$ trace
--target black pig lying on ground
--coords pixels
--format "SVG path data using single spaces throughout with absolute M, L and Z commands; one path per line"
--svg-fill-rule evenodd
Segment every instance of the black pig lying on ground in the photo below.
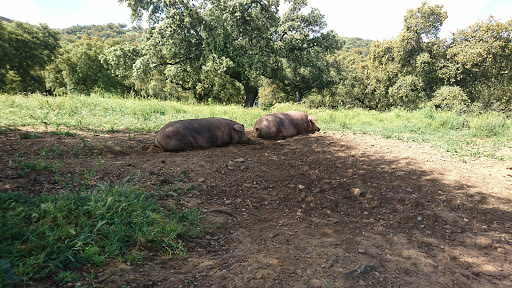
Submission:
M 295 111 L 291 111 L 287 112 L 283 112 L 268 114 L 260 117 L 257 121 L 254 127 L 257 137 L 265 139 L 280 139 L 288 137 L 292 137 L 297 135 L 317 132 L 321 130 L 316 125 L 316 119 L 306 113 Z
M 213 118 L 194 119 L 180 120 L 171 122 L 167 124 L 158 131 L 155 138 L 155 144 L 163 150 L 168 151 L 176 152 L 214 147 L 226 146 L 230 144 L 252 144 L 253 142 L 245 133 L 244 126 L 234 121 L 228 119 L 211 117 Z

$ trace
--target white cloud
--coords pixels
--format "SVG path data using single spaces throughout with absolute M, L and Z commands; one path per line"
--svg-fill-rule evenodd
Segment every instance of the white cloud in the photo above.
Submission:
M 380 40 L 390 39 L 396 37 L 401 31 L 403 27 L 403 17 L 409 9 L 415 9 L 419 7 L 424 0 L 391 0 L 387 1 L 367 0 L 360 0 L 356 1 L 350 0 L 308 0 L 310 6 L 318 8 L 323 13 L 328 24 L 328 28 L 336 31 L 340 36 L 351 37 L 360 37 L 365 39 Z M 450 37 L 452 32 L 465 28 L 479 21 L 487 19 L 490 15 L 494 15 L 499 21 L 506 21 L 512 18 L 512 2 L 508 0 L 427 0 L 429 5 L 441 4 L 448 13 L 448 18 L 444 23 L 441 31 L 440 36 L 446 38 Z
M 109 23 L 119 23 L 130 24 L 130 10 L 125 3 L 121 4 L 116 0 L 83 0 L 84 4 L 87 6 L 89 11 L 91 11 L 91 19 L 95 22 L 104 24 Z
M 319 8 L 324 15 L 328 24 L 328 29 L 334 29 L 340 36 L 353 37 L 359 37 L 367 39 L 389 39 L 398 35 L 403 27 L 403 17 L 408 9 L 415 8 L 421 5 L 421 0 L 384 1 L 362 0 L 357 1 L 345 0 L 338 1 L 320 0 L 311 0 L 307 2 L 311 5 L 310 6 Z
M 27 0 L 19 0 L 15 1 L 3 1 L 0 5 L 0 16 L 2 16 L 10 19 L 24 22 L 28 22 L 32 24 L 38 24 L 44 22 L 44 14 L 33 1 Z
M 97 25 L 111 23 L 122 23 L 130 25 L 130 11 L 126 4 L 119 5 L 118 0 L 83 0 L 61 1 L 35 0 L 23 0 L 9 1 L 3 0 L 0 3 L 0 15 L 15 20 L 25 22 L 32 24 L 46 23 L 53 28 L 66 28 L 75 25 Z
M 401 32 L 403 25 L 403 17 L 408 9 L 414 9 L 420 6 L 424 0 L 390 0 L 386 1 L 376 0 L 308 0 L 309 5 L 318 8 L 325 16 L 329 29 L 335 30 L 340 36 L 366 38 L 364 39 L 382 40 L 394 38 Z M 70 0 L 66 1 L 52 0 L 0 0 L 0 15 L 8 18 L 33 24 L 46 23 L 53 28 L 66 28 L 77 24 L 82 25 L 114 23 L 124 23 L 130 25 L 130 11 L 126 4 L 119 5 L 118 0 Z M 427 0 L 430 5 L 441 4 L 448 13 L 448 18 L 443 25 L 440 37 L 450 38 L 450 33 L 469 26 L 479 21 L 487 19 L 491 14 L 501 21 L 506 21 L 512 18 L 512 0 Z

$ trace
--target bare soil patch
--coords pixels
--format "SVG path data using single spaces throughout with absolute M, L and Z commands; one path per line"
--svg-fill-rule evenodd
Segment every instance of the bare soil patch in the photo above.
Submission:
M 94 168 L 101 155 L 101 162 L 91 183 L 129 181 L 152 190 L 164 190 L 169 185 L 176 185 L 171 179 L 181 178 L 184 192 L 179 195 L 168 195 L 159 202 L 165 207 L 176 204 L 203 208 L 206 219 L 204 233 L 198 238 L 187 242 L 187 256 L 177 259 L 168 259 L 148 250 L 143 264 L 112 262 L 102 267 L 84 267 L 80 281 L 82 286 L 97 287 L 252 287 L 512 287 L 512 164 L 485 159 L 455 159 L 425 144 L 408 143 L 369 136 L 327 132 L 275 141 L 259 141 L 254 145 L 239 145 L 180 153 L 162 153 L 152 145 L 154 134 L 126 132 L 101 135 L 86 133 L 76 137 L 66 137 L 39 130 L 41 138 L 20 140 L 21 130 L 0 133 L 0 192 L 19 191 L 26 193 L 52 193 L 57 185 L 53 173 L 46 171 L 32 171 L 22 177 L 17 176 L 13 161 L 17 152 L 24 159 L 35 159 L 43 150 L 58 147 L 62 154 L 62 170 L 72 173 Z M 59 284 L 48 280 L 36 284 L 42 287 L 54 287 Z

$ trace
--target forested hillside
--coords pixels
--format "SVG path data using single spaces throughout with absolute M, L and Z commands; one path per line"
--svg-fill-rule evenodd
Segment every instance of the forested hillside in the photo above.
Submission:
M 439 38 L 439 32 L 449 13 L 440 5 L 430 5 L 425 2 L 419 7 L 408 11 L 404 18 L 404 29 L 396 37 L 386 41 L 373 41 L 356 38 L 347 38 L 325 29 L 328 25 L 318 9 L 305 10 L 305 1 L 295 1 L 282 13 L 279 2 L 245 1 L 221 3 L 209 0 L 210 5 L 199 5 L 192 1 L 182 1 L 164 6 L 160 1 L 155 2 L 156 9 L 149 9 L 151 0 L 120 0 L 132 8 L 134 20 L 141 20 L 145 14 L 151 28 L 129 27 L 123 24 L 76 26 L 61 30 L 52 29 L 46 25 L 34 26 L 18 22 L 0 21 L 0 93 L 39 92 L 51 95 L 106 93 L 164 99 L 191 100 L 199 102 L 238 103 L 250 108 L 257 99 L 262 104 L 273 104 L 281 102 L 303 102 L 315 107 L 358 107 L 375 110 L 384 110 L 394 107 L 414 109 L 428 105 L 446 110 L 469 111 L 493 110 L 510 111 L 512 106 L 512 20 L 503 22 L 490 18 L 455 32 L 450 39 Z

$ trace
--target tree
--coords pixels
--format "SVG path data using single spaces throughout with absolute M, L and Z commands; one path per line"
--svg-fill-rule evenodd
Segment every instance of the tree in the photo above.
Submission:
M 7 43 L 8 36 L 7 29 L 7 28 L 3 21 L 0 21 L 0 87 L 5 87 L 6 87 L 7 83 L 6 82 L 6 77 L 8 72 L 7 70 L 10 58 L 13 53 L 12 49 Z M 2 90 L 4 90 L 0 88 L 0 92 Z
M 461 87 L 471 101 L 482 104 L 485 108 L 504 109 L 512 109 L 512 19 L 505 23 L 498 21 L 491 17 L 485 21 L 478 22 L 455 33 L 446 53 L 446 60 L 440 74 L 448 85 L 455 85 Z
M 44 80 L 42 75 L 42 71 L 52 60 L 55 53 L 59 46 L 58 42 L 59 36 L 57 31 L 49 28 L 47 25 L 32 26 L 23 22 L 4 23 L 0 22 L 0 91 L 13 93 L 16 92 L 29 92 L 44 91 Z
M 130 43 L 130 44 L 139 42 L 142 28 L 140 27 L 136 27 L 128 28 L 126 24 L 119 24 L 110 23 L 102 25 L 75 25 L 71 27 L 67 28 L 61 30 L 62 34 L 62 42 L 74 42 L 78 40 L 83 36 L 86 35 L 91 38 L 98 38 L 104 41 L 111 39 L 118 39 L 125 43 Z
M 310 13 L 304 15 L 299 12 L 307 6 L 307 1 L 292 1 L 291 5 L 287 12 L 283 14 L 278 32 L 280 38 L 277 44 L 279 53 L 283 68 L 280 73 L 273 78 L 283 92 L 291 97 L 295 102 L 299 102 L 310 93 L 315 90 L 322 91 L 335 85 L 337 80 L 335 76 L 332 72 L 334 68 L 328 56 L 342 49 L 343 41 L 332 31 L 325 33 L 321 33 L 327 25 L 323 16 L 318 9 L 311 9 Z
M 437 72 L 443 56 L 445 44 L 438 36 L 441 27 L 447 16 L 442 5 L 429 6 L 425 1 L 419 8 L 409 10 L 404 18 L 404 28 L 397 38 L 382 42 L 378 41 L 373 42 L 370 51 L 369 57 L 357 66 L 360 79 L 358 85 L 364 96 L 356 98 L 363 107 L 373 109 L 386 109 L 393 106 L 399 106 L 413 108 L 431 98 L 434 91 L 444 84 Z
M 283 80 L 285 77 L 283 60 L 289 63 L 297 58 L 280 58 L 279 50 L 285 44 L 281 42 L 295 31 L 291 21 L 281 22 L 279 14 L 279 0 L 176 0 L 172 1 L 152 0 L 119 0 L 127 3 L 132 10 L 132 17 L 140 20 L 144 12 L 148 12 L 149 23 L 154 27 L 149 29 L 143 39 L 143 55 L 135 66 L 139 68 L 138 73 L 148 73 L 153 70 L 159 70 L 166 75 L 168 80 L 186 90 L 191 90 L 198 101 L 204 101 L 212 92 L 219 78 L 224 82 L 226 76 L 242 85 L 245 95 L 245 107 L 252 106 L 257 96 L 261 77 Z M 292 22 L 302 26 L 301 30 L 314 32 L 312 37 L 319 36 L 317 44 L 321 39 L 318 24 L 324 24 L 323 20 L 309 23 L 310 17 L 298 17 Z M 296 9 L 291 15 L 300 15 L 297 7 L 302 7 L 308 2 L 304 0 L 289 0 L 292 9 Z M 320 54 L 311 51 L 312 55 L 303 57 L 310 58 Z M 318 12 L 310 14 L 321 18 Z
M 100 89 L 108 92 L 125 93 L 130 91 L 129 87 L 123 83 L 120 79 L 113 75 L 101 61 L 106 49 L 111 46 L 120 43 L 106 43 L 97 38 L 91 38 L 85 36 L 78 41 L 73 43 L 69 43 L 59 50 L 56 60 L 46 68 L 45 73 L 47 88 L 57 94 L 74 93 L 78 93 L 89 94 L 96 89 Z

